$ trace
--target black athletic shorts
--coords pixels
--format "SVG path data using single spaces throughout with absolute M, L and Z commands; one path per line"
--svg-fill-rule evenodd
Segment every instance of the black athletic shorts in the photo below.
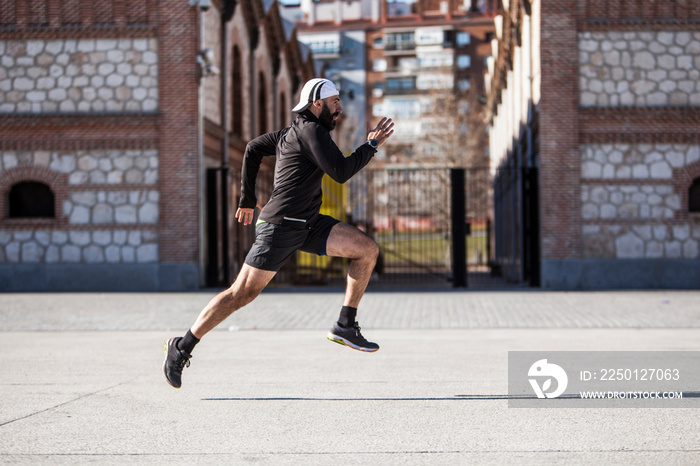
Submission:
M 254 243 L 246 257 L 245 263 L 256 268 L 271 271 L 278 271 L 287 259 L 298 250 L 318 255 L 326 255 L 326 244 L 331 228 L 340 221 L 329 216 L 319 214 L 313 220 L 303 223 L 296 221 L 286 221 L 280 225 L 264 222 L 257 224 L 255 231 L 256 235 Z

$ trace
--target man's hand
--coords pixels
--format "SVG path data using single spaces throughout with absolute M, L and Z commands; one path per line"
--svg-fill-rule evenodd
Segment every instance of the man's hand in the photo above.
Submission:
M 252 223 L 254 215 L 254 209 L 250 208 L 238 208 L 235 215 L 239 222 L 246 226 Z
M 394 122 L 389 118 L 383 117 L 374 129 L 370 129 L 369 122 L 368 125 L 368 134 L 367 139 L 374 139 L 378 142 L 378 146 L 381 147 L 386 140 L 393 134 L 393 130 Z

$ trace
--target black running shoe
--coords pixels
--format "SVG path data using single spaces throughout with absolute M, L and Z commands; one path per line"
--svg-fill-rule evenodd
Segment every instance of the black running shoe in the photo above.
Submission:
M 166 341 L 164 348 L 165 357 L 163 365 L 163 368 L 166 379 L 171 386 L 179 389 L 181 386 L 181 377 L 184 367 L 189 367 L 191 355 L 177 348 L 177 343 L 182 337 L 176 337 Z
M 342 327 L 336 322 L 327 336 L 328 339 L 339 344 L 344 345 L 357 350 L 367 352 L 374 352 L 378 350 L 380 346 L 375 343 L 367 341 L 360 332 L 361 328 L 356 321 L 352 327 Z

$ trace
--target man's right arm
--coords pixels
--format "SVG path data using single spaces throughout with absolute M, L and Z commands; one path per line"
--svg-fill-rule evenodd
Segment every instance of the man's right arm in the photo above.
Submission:
M 275 155 L 277 143 L 281 137 L 282 131 L 268 133 L 260 136 L 252 140 L 247 144 L 243 159 L 242 174 L 241 195 L 239 207 L 244 208 L 255 208 L 257 201 L 255 190 L 257 174 L 258 174 L 263 157 L 268 156 Z
M 241 191 L 241 195 L 236 216 L 238 220 L 246 225 L 252 222 L 252 213 L 257 204 L 257 199 L 255 187 L 257 177 L 263 157 L 268 156 L 275 155 L 277 143 L 285 130 L 264 134 L 252 140 L 247 144 L 243 159 Z

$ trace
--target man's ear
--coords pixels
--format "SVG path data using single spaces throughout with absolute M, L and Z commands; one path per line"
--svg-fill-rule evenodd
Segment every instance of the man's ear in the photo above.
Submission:
M 319 109 L 322 109 L 323 107 L 323 102 L 320 98 L 312 103 L 313 106 Z

